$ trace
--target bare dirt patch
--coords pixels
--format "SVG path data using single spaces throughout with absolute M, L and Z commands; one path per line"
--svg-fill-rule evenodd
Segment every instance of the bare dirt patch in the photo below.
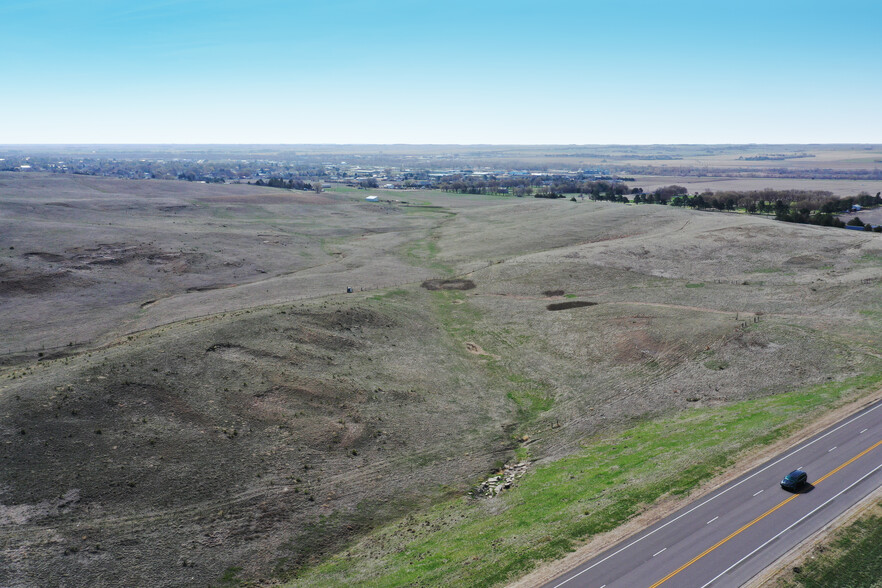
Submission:
M 33 257 L 43 261 L 50 262 L 60 262 L 68 260 L 66 257 L 62 255 L 45 252 L 29 252 L 24 254 L 24 258 L 29 258 Z
M 546 306 L 547 310 L 552 311 L 568 310 L 569 309 L 593 306 L 598 304 L 597 302 L 583 301 L 566 301 L 568 302 L 552 303 Z
M 473 342 L 465 342 L 465 346 L 468 351 L 473 354 L 481 356 L 487 356 L 491 357 L 495 359 L 500 359 L 500 356 L 486 352 L 482 347 Z
M 420 286 L 428 290 L 469 290 L 473 289 L 477 286 L 472 280 L 462 279 L 434 279 L 425 281 Z

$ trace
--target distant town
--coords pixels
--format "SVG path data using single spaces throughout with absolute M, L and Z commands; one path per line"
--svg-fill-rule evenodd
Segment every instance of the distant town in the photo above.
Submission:
M 65 158 L 23 155 L 0 158 L 0 171 L 66 173 L 132 179 L 154 179 L 191 181 L 207 183 L 267 183 L 271 180 L 281 180 L 292 183 L 276 186 L 299 189 L 310 189 L 315 181 L 330 182 L 358 188 L 411 189 L 443 189 L 462 178 L 483 179 L 493 193 L 506 194 L 515 186 L 524 184 L 524 178 L 537 178 L 530 183 L 540 185 L 558 179 L 616 181 L 630 179 L 606 169 L 508 169 L 485 167 L 478 169 L 466 167 L 435 168 L 424 163 L 420 166 L 380 166 L 344 161 L 314 163 L 264 160 L 214 161 L 203 159 L 131 159 L 77 157 Z

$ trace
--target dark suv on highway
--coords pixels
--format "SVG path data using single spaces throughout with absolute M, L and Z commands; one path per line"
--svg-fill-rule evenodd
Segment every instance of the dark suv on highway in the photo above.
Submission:
M 789 473 L 781 480 L 780 484 L 783 489 L 794 492 L 803 487 L 807 482 L 807 473 L 798 469 Z

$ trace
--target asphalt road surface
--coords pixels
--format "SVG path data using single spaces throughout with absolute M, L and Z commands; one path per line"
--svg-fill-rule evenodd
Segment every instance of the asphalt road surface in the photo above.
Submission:
M 796 446 L 790 448 L 730 483 L 702 497 L 675 513 L 546 584 L 542 588 L 657 588 L 675 588 L 734 587 L 742 585 L 801 542 L 882 485 L 882 405 L 881 401 L 872 404 Z M 787 492 L 779 487 L 780 480 L 793 469 L 802 469 L 808 473 L 808 486 L 796 493 Z

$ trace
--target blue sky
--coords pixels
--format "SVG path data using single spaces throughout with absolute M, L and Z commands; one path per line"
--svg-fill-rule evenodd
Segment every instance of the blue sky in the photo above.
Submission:
M 882 3 L 875 1 L 687 1 L 671 0 L 422 2 L 403 0 L 248 1 L 0 0 L 0 58 L 4 62 L 0 95 L 0 143 L 609 143 L 882 142 Z

